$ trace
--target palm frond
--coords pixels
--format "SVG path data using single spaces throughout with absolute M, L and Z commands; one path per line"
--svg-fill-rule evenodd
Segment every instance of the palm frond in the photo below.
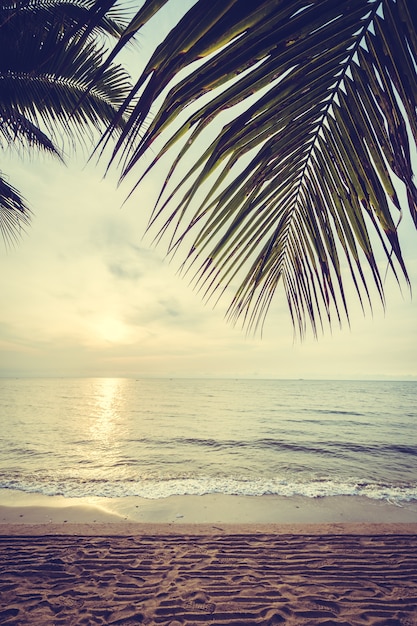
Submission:
M 5 180 L 0 171 L 0 230 L 4 243 L 8 245 L 14 242 L 20 234 L 30 222 L 31 212 L 25 201 L 21 196 L 18 191 Z
M 89 127 L 103 129 L 115 116 L 118 108 L 129 91 L 130 83 L 128 73 L 119 65 L 110 65 L 102 74 L 99 80 L 96 80 L 97 72 L 102 65 L 106 49 L 93 40 L 87 41 L 81 46 L 77 38 L 62 42 L 62 27 L 58 19 L 58 24 L 49 26 L 39 33 L 36 27 L 29 37 L 24 29 L 22 39 L 14 43 L 4 34 L 4 30 L 0 28 L 0 77 L 2 88 L 0 107 L 4 111 L 15 111 L 17 117 L 25 116 L 29 123 L 45 129 L 53 136 L 56 131 L 63 128 L 70 139 L 75 135 L 78 139 L 82 138 Z M 57 5 L 62 9 L 63 2 L 40 2 L 41 7 L 48 7 L 48 4 Z M 29 3 L 39 10 L 38 3 Z M 15 30 L 11 26 L 11 36 Z M 81 96 L 85 95 L 80 105 Z
M 397 279 L 408 278 L 396 227 L 403 210 L 398 194 L 399 180 L 406 190 L 409 209 L 417 226 L 417 199 L 410 142 L 417 141 L 417 19 L 413 0 L 295 0 L 283 3 L 272 0 L 250 3 L 240 0 L 199 0 L 156 49 L 128 100 L 134 109 L 117 142 L 113 157 L 122 157 L 122 177 L 136 169 L 152 146 L 154 159 L 142 170 L 139 180 L 163 158 L 172 160 L 150 223 L 160 237 L 169 232 L 171 252 L 186 246 L 184 269 L 194 268 L 196 284 L 210 297 L 235 290 L 228 313 L 233 320 L 243 318 L 250 329 L 262 323 L 279 285 L 283 286 L 295 327 L 304 335 L 308 319 L 314 332 L 327 321 L 349 317 L 345 290 L 346 268 L 361 302 L 372 299 L 367 267 L 380 298 L 384 302 L 384 288 L 376 251 L 382 249 Z M 153 15 L 159 2 L 145 2 L 146 20 Z M 150 122 L 150 111 L 157 108 Z
M 23 1 L 11 0 L 7 2 L 2 2 L 0 6 L 0 26 L 8 26 L 10 22 L 18 21 L 22 28 L 29 23 L 32 32 L 38 31 L 45 34 L 52 28 L 59 26 L 62 40 L 67 41 L 78 33 L 79 36 L 87 31 L 90 36 L 95 37 L 100 33 L 105 33 L 110 36 L 118 38 L 125 30 L 129 23 L 131 10 L 124 4 L 108 0 L 27 0 Z M 17 30 L 14 24 L 12 29 Z
M 0 148 L 42 149 L 61 159 L 64 148 L 89 141 L 92 146 L 97 130 L 101 132 L 115 117 L 131 86 L 128 74 L 120 65 L 109 64 L 101 71 L 107 51 L 105 33 L 118 38 L 128 23 L 128 12 L 112 0 L 11 0 L 0 3 Z M 0 226 L 5 240 L 10 238 L 15 227 L 19 231 L 20 225 L 28 223 L 29 216 L 26 205 L 15 190 L 2 180 L 4 198 L 0 213 Z M 124 118 L 119 118 L 115 129 L 121 129 Z
M 57 148 L 48 135 L 41 131 L 39 127 L 28 120 L 25 116 L 20 114 L 14 107 L 10 107 L 2 104 L 0 111 L 0 147 L 4 147 L 9 146 L 18 150 L 21 148 L 26 149 L 35 147 L 49 153 L 61 158 L 61 155 Z

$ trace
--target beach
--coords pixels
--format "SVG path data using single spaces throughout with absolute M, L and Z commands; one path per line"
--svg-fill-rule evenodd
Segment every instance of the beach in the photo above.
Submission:
M 293 626 L 417 626 L 417 497 L 416 384 L 314 381 L 158 380 L 99 379 L 1 380 L 0 411 L 3 417 L 0 454 L 0 624 L 17 626 L 95 626 L 118 625 L 215 626 L 288 625 Z
M 322 501 L 282 503 L 262 498 L 246 502 L 244 498 L 234 498 L 233 507 L 228 497 L 202 497 L 199 507 L 192 497 L 167 499 L 163 508 L 160 501 L 131 503 L 118 511 L 102 502 L 77 504 L 60 499 L 24 498 L 14 495 L 0 509 L 0 546 L 2 569 L 0 588 L 0 624 L 29 625 L 164 624 L 172 626 L 206 624 L 234 626 L 256 624 L 318 625 L 322 624 L 412 626 L 417 625 L 417 518 L 415 510 L 346 499 L 344 503 Z M 147 521 L 136 521 L 126 512 L 145 508 Z M 274 511 L 275 521 L 271 523 L 271 514 L 265 515 L 266 510 Z M 201 522 L 203 509 L 207 520 Z M 252 508 L 252 517 L 245 513 Z

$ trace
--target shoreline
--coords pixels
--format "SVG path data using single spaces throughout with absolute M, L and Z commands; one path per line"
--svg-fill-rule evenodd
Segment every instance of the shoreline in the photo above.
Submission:
M 150 500 L 138 497 L 112 498 L 66 498 L 62 496 L 47 496 L 39 494 L 29 494 L 8 490 L 0 490 L 0 533 L 4 534 L 5 526 L 21 525 L 82 524 L 116 524 L 120 525 L 151 524 L 187 525 L 240 524 L 246 525 L 319 524 L 417 524 L 417 501 L 400 506 L 384 501 L 352 496 L 335 496 L 316 498 L 271 496 L 233 496 L 221 494 L 174 496 L 156 500 Z

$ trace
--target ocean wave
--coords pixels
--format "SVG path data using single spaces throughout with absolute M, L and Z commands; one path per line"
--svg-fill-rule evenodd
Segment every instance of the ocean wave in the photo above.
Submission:
M 208 451 L 242 449 L 254 451 L 271 450 L 275 452 L 300 452 L 308 455 L 326 452 L 334 457 L 344 456 L 359 453 L 359 454 L 376 455 L 395 453 L 417 456 L 417 445 L 407 444 L 397 444 L 378 442 L 366 443 L 354 442 L 347 440 L 341 441 L 318 439 L 314 441 L 308 440 L 292 441 L 270 437 L 247 439 L 221 439 L 193 437 L 175 437 L 168 439 L 147 437 L 137 442 L 155 450 L 190 446 Z M 127 442 L 131 445 L 135 440 Z
M 309 409 L 305 408 L 304 411 L 313 412 L 317 414 L 327 415 L 346 416 L 352 417 L 350 416 L 362 417 L 367 414 L 355 411 L 348 411 L 336 409 Z
M 352 481 L 341 482 L 325 478 L 302 482 L 280 479 L 251 479 L 227 477 L 201 477 L 190 478 L 151 479 L 136 481 L 130 480 L 110 481 L 102 479 L 83 481 L 75 479 L 55 480 L 20 479 L 0 480 L 0 488 L 53 496 L 60 495 L 66 497 L 104 497 L 117 498 L 134 496 L 149 499 L 160 499 L 177 495 L 195 495 L 218 494 L 248 496 L 257 496 L 274 495 L 287 497 L 300 496 L 315 498 L 334 496 L 360 496 L 376 500 L 403 502 L 417 501 L 417 483 L 411 484 L 393 485 Z

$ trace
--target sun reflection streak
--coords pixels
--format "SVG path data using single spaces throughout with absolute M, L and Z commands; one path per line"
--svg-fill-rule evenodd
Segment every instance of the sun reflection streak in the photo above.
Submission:
M 123 379 L 111 378 L 97 379 L 94 391 L 95 401 L 91 416 L 93 420 L 90 427 L 90 435 L 92 440 L 96 442 L 98 447 L 102 450 L 107 449 L 113 446 L 116 439 L 115 432 L 121 428 L 121 408 L 123 401 Z
M 75 442 L 74 455 L 78 461 L 73 470 L 73 478 L 80 481 L 80 485 L 92 483 L 89 488 L 104 497 L 111 495 L 113 487 L 107 489 L 109 485 L 121 480 L 126 476 L 126 443 L 129 439 L 128 433 L 130 427 L 127 408 L 129 401 L 128 380 L 121 378 L 97 378 L 87 380 L 88 391 L 84 397 L 84 402 L 80 412 L 82 418 L 79 441 Z

